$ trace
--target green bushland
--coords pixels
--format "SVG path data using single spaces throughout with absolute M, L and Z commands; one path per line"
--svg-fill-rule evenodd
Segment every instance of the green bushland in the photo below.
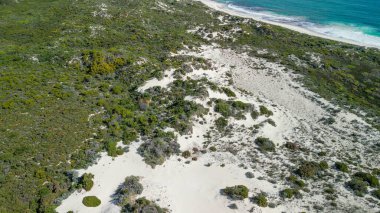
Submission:
M 101 204 L 101 200 L 100 200 L 95 196 L 87 196 L 83 198 L 82 202 L 85 206 L 90 207 L 96 207 L 100 205 Z
M 227 187 L 221 190 L 222 194 L 223 194 L 227 196 L 232 199 L 237 200 L 242 200 L 249 197 L 248 196 L 249 191 L 247 187 L 243 185 L 235 185 L 237 186 Z
M 207 96 L 206 84 L 217 90 L 218 88 L 204 80 L 176 80 L 169 91 L 155 87 L 143 94 L 135 90 L 147 80 L 155 77 L 162 78 L 163 71 L 172 68 L 182 74 L 183 64 L 190 62 L 197 66 L 206 68 L 211 67 L 203 58 L 173 56 L 169 54 L 181 50 L 184 44 L 191 48 L 210 43 L 186 31 L 200 25 L 214 32 L 239 26 L 245 33 L 238 34 L 235 39 L 225 39 L 214 41 L 220 45 L 238 50 L 245 46 L 250 46 L 249 55 L 264 57 L 270 61 L 276 61 L 304 76 L 302 80 L 306 86 L 323 97 L 338 104 L 367 112 L 367 120 L 379 128 L 376 117 L 380 115 L 379 80 L 380 52 L 372 48 L 363 48 L 309 36 L 282 28 L 262 23 L 260 28 L 253 20 L 242 23 L 244 19 L 235 17 L 223 26 L 217 17 L 223 13 L 207 10 L 201 3 L 188 0 L 179 1 L 161 0 L 171 8 L 171 13 L 156 7 L 156 1 L 147 0 L 111 1 L 107 0 L 81 1 L 58 0 L 54 1 L 31 0 L 27 1 L 1 1 L 0 6 L 0 171 L 0 212 L 52 212 L 64 196 L 75 189 L 72 178 L 69 174 L 71 170 L 86 167 L 96 161 L 99 152 L 106 150 L 105 142 L 122 140 L 128 144 L 140 136 L 148 138 L 150 142 L 143 145 L 139 152 L 149 164 L 161 164 L 169 155 L 177 152 L 175 139 L 156 135 L 157 131 L 170 126 L 182 134 L 191 131 L 190 117 L 206 113 L 204 107 L 183 99 L 187 96 Z M 227 115 L 241 118 L 243 113 L 251 109 L 243 110 L 228 103 Z M 102 3 L 106 4 L 110 18 L 92 15 Z M 294 55 L 307 64 L 306 68 L 297 66 L 288 55 Z M 316 54 L 320 59 L 320 64 L 313 61 L 308 53 Z M 267 49 L 269 54 L 258 56 L 256 50 Z M 88 115 L 95 112 L 103 112 L 88 119 Z M 92 30 L 98 25 L 101 30 Z M 107 128 L 98 129 L 102 125 Z

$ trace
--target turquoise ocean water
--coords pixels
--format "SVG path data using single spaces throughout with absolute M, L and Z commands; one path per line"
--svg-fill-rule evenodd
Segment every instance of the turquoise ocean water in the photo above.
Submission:
M 231 9 L 246 13 L 250 13 L 260 19 L 301 27 L 311 31 L 331 37 L 346 39 L 366 44 L 380 47 L 380 0 L 227 0 L 218 0 L 218 2 L 226 4 Z

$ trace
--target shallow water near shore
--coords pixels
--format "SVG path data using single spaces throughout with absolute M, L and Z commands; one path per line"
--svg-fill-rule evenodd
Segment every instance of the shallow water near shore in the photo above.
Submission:
M 269 21 L 303 28 L 309 31 L 333 38 L 350 40 L 356 42 L 362 43 L 371 46 L 380 46 L 380 2 L 375 0 L 363 1 L 365 0 L 350 0 L 346 1 L 340 0 L 326 0 L 318 1 L 314 0 L 304 1 L 287 0 L 283 1 L 253 0 L 219 0 L 215 2 L 225 3 L 228 8 L 239 12 L 251 14 L 261 20 Z

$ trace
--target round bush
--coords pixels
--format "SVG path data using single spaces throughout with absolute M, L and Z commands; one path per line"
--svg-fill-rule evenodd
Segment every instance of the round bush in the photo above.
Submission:
M 96 207 L 100 205 L 101 203 L 101 201 L 95 196 L 87 196 L 83 198 L 82 202 L 85 206 L 90 207 Z
M 222 193 L 226 195 L 232 199 L 237 200 L 242 200 L 246 198 L 248 198 L 248 193 L 249 191 L 247 187 L 243 185 L 235 185 L 237 186 L 227 187 L 223 189 L 222 188 Z

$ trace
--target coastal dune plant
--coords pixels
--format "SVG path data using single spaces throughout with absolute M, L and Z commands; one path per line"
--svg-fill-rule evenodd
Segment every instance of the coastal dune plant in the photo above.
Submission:
M 221 190 L 222 194 L 226 195 L 227 196 L 231 199 L 236 200 L 242 200 L 246 198 L 248 198 L 249 189 L 246 186 L 242 185 L 234 185 L 236 186 L 228 187 L 227 187 Z
M 96 207 L 100 205 L 101 204 L 101 200 L 95 196 L 87 196 L 83 198 L 82 203 L 87 207 Z

